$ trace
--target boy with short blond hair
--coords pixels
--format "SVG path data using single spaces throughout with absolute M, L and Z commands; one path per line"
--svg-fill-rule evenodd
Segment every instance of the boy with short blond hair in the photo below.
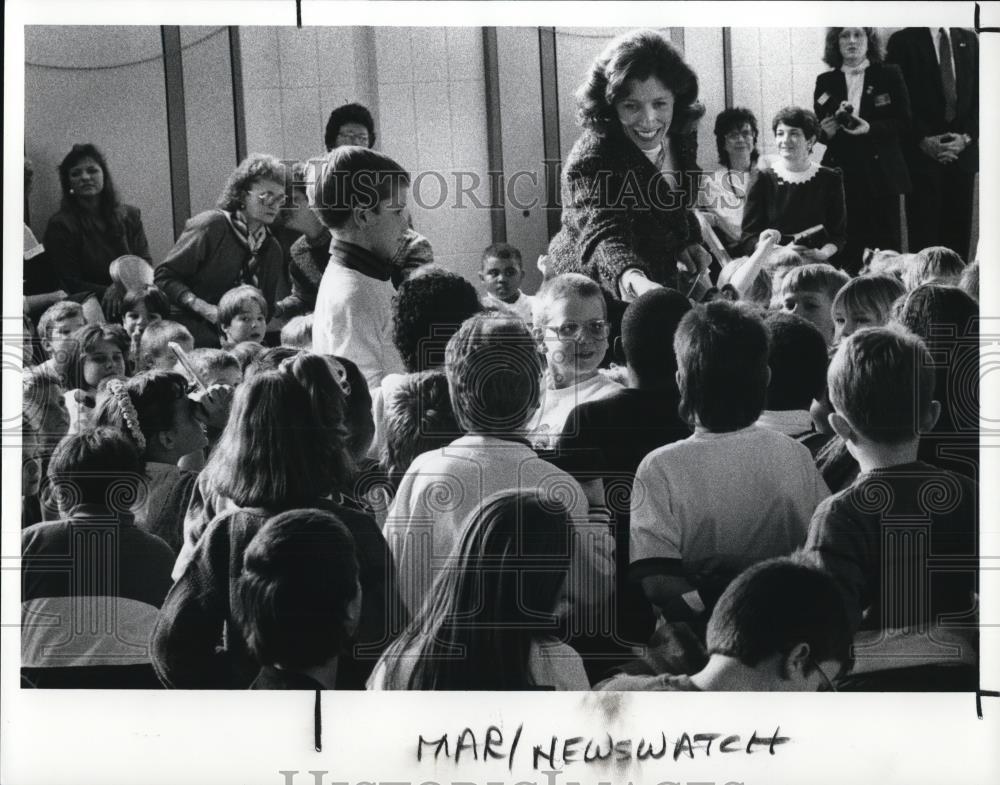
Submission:
M 605 301 L 599 286 L 588 277 L 577 273 L 566 273 L 554 277 L 543 286 L 535 301 L 533 334 L 546 363 L 546 371 L 539 409 L 529 424 L 529 439 L 537 449 L 555 449 L 570 412 L 579 404 L 605 398 L 623 389 L 621 385 L 601 375 L 598 369 L 607 352 L 610 329 Z
M 835 330 L 831 311 L 833 301 L 837 293 L 850 279 L 847 274 L 826 263 L 812 263 L 791 269 L 781 280 L 780 295 L 780 302 L 783 309 L 801 316 L 815 325 L 820 331 L 828 346 L 832 345 Z
M 48 358 L 42 364 L 25 370 L 26 375 L 44 375 L 59 380 L 58 364 L 60 355 L 65 356 L 72 342 L 72 335 L 86 324 L 82 305 L 71 301 L 63 301 L 50 306 L 40 317 L 37 326 L 37 333 Z

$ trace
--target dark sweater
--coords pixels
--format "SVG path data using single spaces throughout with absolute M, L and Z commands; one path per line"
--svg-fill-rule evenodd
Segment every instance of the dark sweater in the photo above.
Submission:
M 215 518 L 202 533 L 187 566 L 165 600 L 152 639 L 154 668 L 164 685 L 175 688 L 247 689 L 260 670 L 234 625 L 232 610 L 237 580 L 242 571 L 244 553 L 251 539 L 274 513 L 257 507 L 226 511 Z M 339 689 L 362 689 L 378 657 L 405 622 L 397 585 L 394 563 L 385 540 L 371 517 L 328 501 L 318 501 L 312 506 L 332 512 L 342 521 L 354 537 L 359 565 L 362 591 L 362 611 L 355 650 L 340 658 L 337 679 Z
M 938 622 L 942 613 L 966 616 L 965 623 L 974 623 L 972 594 L 976 587 L 978 486 L 966 477 L 920 462 L 915 462 L 862 474 L 852 486 L 824 500 L 815 511 L 805 547 L 834 575 L 846 596 L 853 619 L 863 629 L 902 628 Z
M 842 173 L 838 170 L 820 167 L 813 177 L 805 182 L 791 183 L 781 179 L 773 169 L 763 170 L 750 189 L 742 223 L 743 235 L 741 242 L 742 253 L 749 255 L 753 252 L 761 232 L 769 228 L 776 229 L 784 235 L 792 235 L 820 224 L 824 226 L 831 242 L 841 251 L 846 241 L 846 209 Z
M 83 504 L 75 507 L 66 519 L 34 525 L 22 530 L 22 674 L 32 686 L 108 688 L 155 686 L 148 643 L 156 615 L 169 589 L 173 553 L 164 541 L 135 527 L 131 516 L 99 505 Z
M 112 282 L 109 271 L 110 263 L 121 255 L 134 254 L 151 262 L 151 257 L 139 210 L 131 205 L 122 205 L 122 220 L 118 231 L 110 227 L 100 228 L 94 216 L 64 205 L 49 221 L 45 231 L 43 242 L 47 254 L 60 277 L 59 284 L 68 292 L 90 291 L 100 297 Z M 48 291 L 58 287 L 53 285 Z
M 168 295 L 172 303 L 179 305 L 180 298 L 189 291 L 208 303 L 217 304 L 222 295 L 241 283 L 243 265 L 250 257 L 250 251 L 241 241 L 224 213 L 216 208 L 196 215 L 188 220 L 180 237 L 154 273 L 155 284 Z M 269 309 L 273 307 L 282 271 L 281 245 L 269 234 L 258 254 L 258 266 L 256 272 L 259 286 L 268 304 Z
M 619 298 L 619 279 L 627 269 L 637 268 L 653 281 L 670 286 L 676 284 L 676 256 L 686 247 L 701 240 L 700 230 L 691 209 L 693 181 L 688 175 L 696 170 L 694 143 L 687 137 L 671 137 L 671 149 L 681 177 L 680 190 L 675 190 L 648 158 L 617 129 L 603 135 L 587 129 L 572 148 L 562 175 L 562 228 L 549 245 L 549 264 L 553 273 L 582 272 L 596 281 L 613 297 Z

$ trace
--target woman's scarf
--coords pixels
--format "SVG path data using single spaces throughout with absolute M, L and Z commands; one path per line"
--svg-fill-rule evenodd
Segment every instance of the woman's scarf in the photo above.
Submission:
M 250 252 L 249 258 L 245 259 L 242 266 L 240 279 L 239 283 L 246 284 L 258 287 L 257 269 L 259 264 L 258 253 L 265 243 L 269 235 L 267 227 L 261 223 L 252 233 L 249 230 L 245 215 L 240 209 L 232 212 L 223 211 L 240 241 Z

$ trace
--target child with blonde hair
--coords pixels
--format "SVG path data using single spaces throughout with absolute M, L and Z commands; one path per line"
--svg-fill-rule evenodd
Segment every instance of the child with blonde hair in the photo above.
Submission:
M 530 440 L 537 449 L 554 449 L 562 433 L 569 413 L 579 404 L 608 397 L 621 390 L 622 386 L 599 373 L 598 369 L 607 352 L 610 329 L 605 301 L 599 286 L 588 277 L 577 273 L 564 273 L 545 283 L 536 298 L 533 334 L 546 363 L 546 370 L 539 408 L 529 424 Z

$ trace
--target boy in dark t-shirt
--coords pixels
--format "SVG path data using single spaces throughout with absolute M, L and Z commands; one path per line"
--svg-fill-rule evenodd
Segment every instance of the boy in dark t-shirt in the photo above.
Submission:
M 933 660 L 950 664 L 969 659 L 972 647 L 964 646 L 958 658 L 948 656 L 944 640 L 975 626 L 977 535 L 977 485 L 967 478 L 916 460 L 920 433 L 932 430 L 941 406 L 933 397 L 935 379 L 931 356 L 920 338 L 890 327 L 860 330 L 841 344 L 829 368 L 828 383 L 833 412 L 829 422 L 859 463 L 862 472 L 852 486 L 820 503 L 812 519 L 806 550 L 836 577 L 847 600 L 855 628 L 878 631 L 874 638 L 882 647 L 891 638 L 898 666 L 911 667 Z M 879 669 L 894 667 L 881 652 Z M 858 648 L 858 660 L 865 658 L 865 647 Z

